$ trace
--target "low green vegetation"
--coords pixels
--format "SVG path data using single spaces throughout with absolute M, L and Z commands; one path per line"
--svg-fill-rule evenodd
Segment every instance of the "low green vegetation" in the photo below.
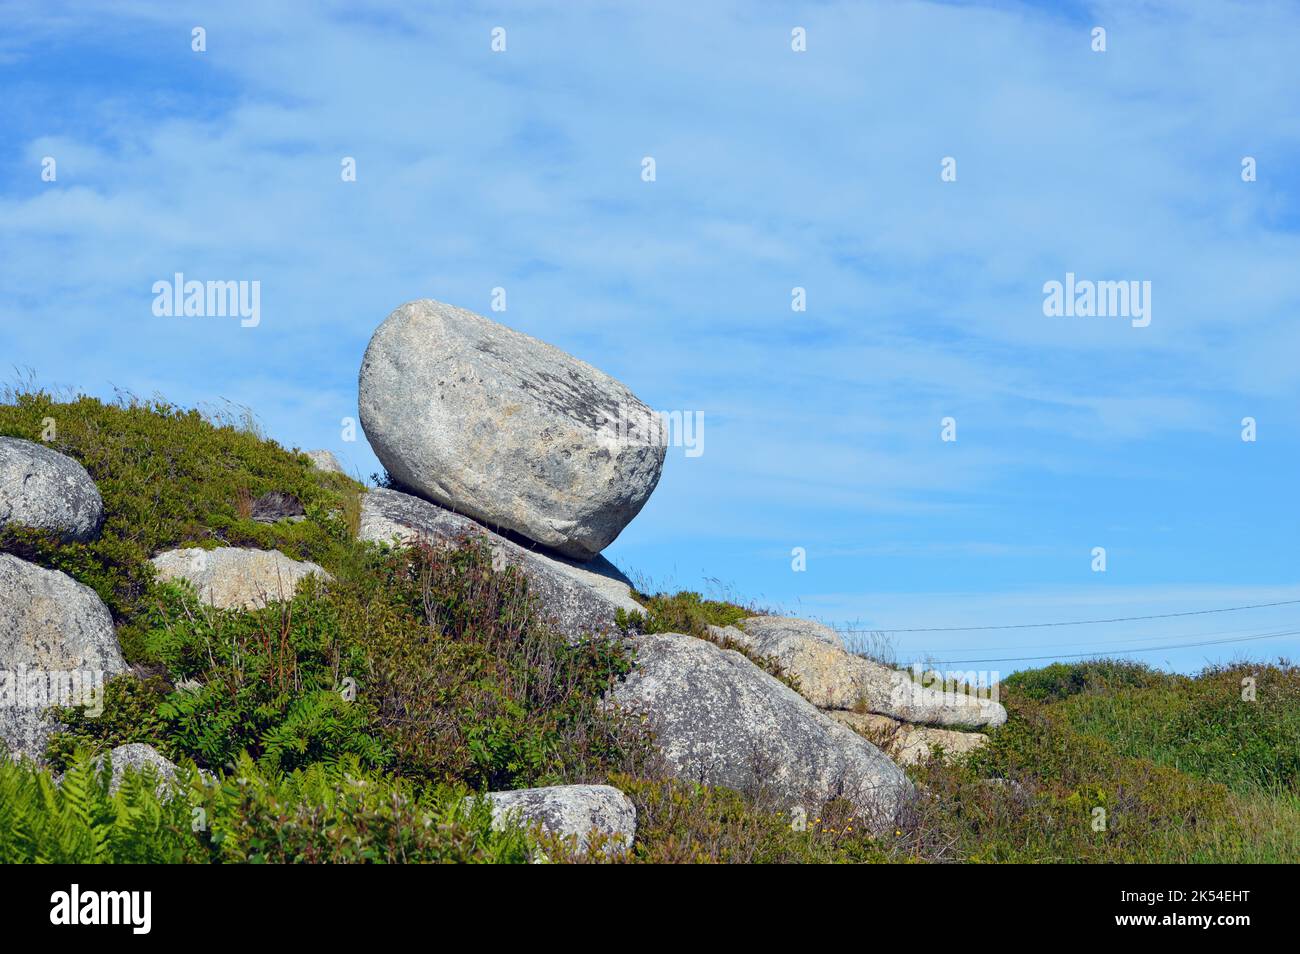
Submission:
M 193 769 L 182 768 L 177 792 L 160 791 L 151 772 L 127 772 L 118 791 L 111 791 L 109 766 L 83 757 L 73 763 L 57 786 L 45 772 L 0 761 L 0 863 L 131 863 L 470 862 L 521 863 L 531 859 L 528 835 L 516 827 L 494 832 L 486 804 L 464 799 L 465 791 L 457 788 L 418 789 L 405 781 L 367 773 L 354 759 L 330 765 L 318 763 L 288 775 L 269 773 L 245 756 L 222 779 L 204 779 Z
M 484 808 L 466 808 L 467 792 L 578 782 L 610 782 L 629 794 L 640 812 L 636 845 L 619 860 L 638 862 L 1147 861 L 1300 861 L 1300 673 L 1291 665 L 1230 667 L 1186 678 L 1109 660 L 1054 666 L 1013 676 L 1001 688 L 1010 719 L 986 749 L 954 764 L 932 763 L 910 770 L 926 795 L 889 831 L 871 835 L 843 803 L 795 820 L 761 797 L 667 778 L 644 726 L 603 705 L 605 691 L 636 664 L 631 649 L 617 641 L 572 646 L 548 628 L 527 583 L 515 570 L 495 571 L 482 544 L 392 549 L 355 541 L 363 487 L 259 436 L 254 427 L 153 401 L 66 399 L 31 390 L 0 401 L 0 434 L 37 440 L 80 461 L 98 483 L 107 509 L 102 536 L 88 544 L 63 543 L 31 531 L 0 530 L 0 549 L 66 572 L 97 591 L 112 611 L 132 671 L 108 683 L 103 714 L 92 719 L 70 709 L 48 750 L 48 768 L 0 763 L 0 861 L 236 862 L 255 861 L 528 861 L 542 851 L 552 861 L 614 860 L 600 850 L 586 855 L 518 830 L 492 832 Z M 187 584 L 157 582 L 148 559 L 163 548 L 224 545 L 274 548 L 325 567 L 332 581 L 307 580 L 289 600 L 251 611 L 221 611 L 201 604 Z M 745 650 L 708 628 L 734 625 L 755 610 L 685 592 L 636 595 L 646 610 L 618 620 L 629 631 L 686 633 Z M 124 742 L 147 742 L 183 768 L 176 795 L 160 797 L 150 776 L 129 774 L 115 793 L 94 758 Z M 273 490 L 301 500 L 307 519 L 266 524 L 252 520 L 248 501 Z M 754 661 L 784 678 L 770 659 Z

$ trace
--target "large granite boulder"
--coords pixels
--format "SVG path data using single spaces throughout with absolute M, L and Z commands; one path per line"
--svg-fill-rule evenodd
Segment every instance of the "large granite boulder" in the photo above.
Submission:
M 210 550 L 188 548 L 165 551 L 152 559 L 160 580 L 185 579 L 192 583 L 203 601 L 219 609 L 248 609 L 262 607 L 273 601 L 290 601 L 300 580 L 312 574 L 329 580 L 329 575 L 315 563 L 292 560 L 280 551 L 226 547 Z
M 588 560 L 606 547 L 639 512 L 658 482 L 666 450 L 661 420 L 619 381 L 557 348 L 471 312 L 431 300 L 418 300 L 399 307 L 379 326 L 366 350 L 359 377 L 360 419 L 373 450 L 396 482 L 421 496 L 495 528 L 505 528 L 578 560 Z
M 69 707 L 83 704 L 92 715 L 103 703 L 103 681 L 127 669 L 108 610 L 94 591 L 61 572 L 45 569 L 7 554 L 0 554 L 0 704 L 0 739 L 11 755 L 41 760 L 50 734 L 60 727 L 45 711 L 52 706 Z
M 35 442 L 0 436 L 0 528 L 9 525 L 30 527 L 50 531 L 65 539 L 79 541 L 91 540 L 98 532 L 103 518 L 103 501 L 96 485 L 82 465 L 71 458 Z
M 994 700 L 958 691 L 948 691 L 920 684 L 907 673 L 846 651 L 836 634 L 819 624 L 763 617 L 751 617 L 740 621 L 736 627 L 715 627 L 715 635 L 730 637 L 751 651 L 775 659 L 784 671 L 798 680 L 800 693 L 817 707 L 832 710 L 867 711 L 906 722 L 967 728 L 994 727 L 1006 722 L 1006 709 Z
M 508 565 L 516 567 L 528 581 L 531 590 L 537 594 L 543 613 L 558 631 L 572 640 L 607 634 L 615 629 L 615 614 L 620 609 L 630 613 L 645 610 L 632 598 L 630 583 L 615 566 L 601 555 L 582 563 L 525 546 L 490 531 L 470 519 L 411 495 L 382 488 L 369 491 L 363 496 L 359 539 L 383 543 L 407 543 L 419 541 L 450 546 L 467 537 L 485 540 L 492 550 L 495 567 L 499 570 Z
M 723 649 L 708 641 L 676 633 L 635 636 L 636 664 L 631 674 L 610 695 L 621 709 L 645 716 L 668 765 L 678 777 L 766 796 L 785 807 L 813 814 L 831 798 L 844 797 L 855 805 L 865 823 L 879 830 L 888 826 L 914 790 L 901 769 L 864 737 L 827 717 L 798 694 L 735 651 Z
M 488 793 L 482 796 L 490 802 L 494 827 L 499 829 L 512 822 L 528 827 L 536 825 L 545 833 L 573 840 L 578 849 L 585 852 L 593 841 L 593 834 L 604 836 L 599 845 L 606 853 L 623 851 L 631 847 L 636 831 L 637 815 L 635 805 L 622 791 L 609 785 L 565 785 Z

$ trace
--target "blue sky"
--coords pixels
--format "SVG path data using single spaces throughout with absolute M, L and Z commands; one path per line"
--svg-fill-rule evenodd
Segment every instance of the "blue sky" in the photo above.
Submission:
M 1297 599 L 1300 362 L 1300 127 L 1295 4 L 571 3 L 543 15 L 526 4 L 341 4 L 121 2 L 102 5 L 6 2 L 0 50 L 0 365 L 34 369 L 40 381 L 110 396 L 114 386 L 190 405 L 234 401 L 253 407 L 268 432 L 287 446 L 328 447 L 362 476 L 378 468 L 366 444 L 341 441 L 340 420 L 356 414 L 356 374 L 369 334 L 398 303 L 428 296 L 489 314 L 492 288 L 507 289 L 505 323 L 560 346 L 623 380 L 652 407 L 705 412 L 705 454 L 671 450 L 658 492 L 606 555 L 656 586 L 701 588 L 843 625 L 889 630 L 1136 616 Z M 1119 625 L 894 635 L 898 656 L 948 660 L 1056 655 L 1300 630 L 1300 606 Z M 261 281 L 262 323 L 154 317 L 151 285 L 180 271 L 190 278 Z M 1043 283 L 1066 276 L 1152 282 L 1152 322 L 1043 316 Z M 1300 655 L 1300 638 L 1133 654 L 1133 658 L 1191 671 L 1209 661 Z M 792 287 L 807 288 L 807 312 L 790 310 Z M 342 157 L 356 157 L 357 182 L 340 180 Z M 957 441 L 940 441 L 940 420 L 957 419 Z M 1091 51 L 1092 27 L 1107 29 L 1107 52 Z M 207 52 L 191 51 L 192 27 L 207 30 Z M 1242 182 L 1242 157 L 1255 157 L 1258 181 Z M 791 51 L 793 27 L 807 29 L 807 52 Z M 941 182 L 940 161 L 956 158 L 957 181 Z M 506 29 L 506 52 L 490 51 L 490 30 Z M 1244 416 L 1257 419 L 1258 440 L 1240 440 Z M 657 181 L 641 181 L 642 157 L 655 157 Z M 44 156 L 57 159 L 57 181 L 41 181 Z M 807 570 L 791 570 L 791 548 L 806 548 Z M 1107 548 L 1106 573 L 1091 570 L 1096 546 Z

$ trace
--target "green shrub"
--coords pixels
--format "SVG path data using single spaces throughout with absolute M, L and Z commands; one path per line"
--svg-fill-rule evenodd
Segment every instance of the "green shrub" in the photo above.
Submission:
M 1075 663 L 1055 663 L 1038 669 L 1021 671 L 1008 676 L 1001 684 L 1003 689 L 1016 695 L 1040 702 L 1056 701 L 1078 694 L 1095 690 L 1109 690 L 1127 687 L 1151 687 L 1184 683 L 1186 678 L 1173 676 L 1153 670 L 1144 664 L 1121 660 L 1096 659 Z
M 214 424 L 197 411 L 182 409 L 161 401 L 144 402 L 129 397 L 110 404 L 85 396 L 62 402 L 43 391 L 9 394 L 7 403 L 0 403 L 0 434 L 38 442 L 80 461 L 95 481 L 104 500 L 105 520 L 100 537 L 88 543 L 62 543 L 36 530 L 0 528 L 0 549 L 63 571 L 95 590 L 113 613 L 128 661 L 148 659 L 135 620 L 155 575 L 148 559 L 158 552 L 187 543 L 279 549 L 292 557 L 330 565 L 347 539 L 347 505 L 358 486 L 344 476 L 315 470 L 306 455 L 294 454 L 231 422 Z M 311 520 L 265 525 L 239 515 L 240 495 L 256 497 L 273 489 L 298 496 Z

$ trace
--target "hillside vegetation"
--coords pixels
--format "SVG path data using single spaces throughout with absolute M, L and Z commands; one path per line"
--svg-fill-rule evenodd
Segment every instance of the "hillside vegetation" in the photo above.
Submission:
M 610 782 L 629 794 L 638 808 L 638 835 L 627 861 L 832 862 L 947 861 L 1300 861 L 1300 671 L 1285 662 L 1208 670 L 1192 679 L 1105 660 L 1019 673 L 1002 686 L 1009 719 L 985 749 L 954 765 L 935 762 L 910 770 L 925 793 L 891 834 L 869 836 L 843 804 L 831 803 L 801 831 L 756 792 L 742 793 L 671 779 L 659 764 L 645 726 L 602 703 L 603 694 L 636 663 L 621 641 L 569 644 L 546 626 L 534 595 L 516 570 L 495 571 L 483 543 L 395 549 L 355 541 L 362 486 L 260 436 L 254 428 L 156 401 L 68 399 L 29 389 L 0 402 L 0 435 L 40 441 L 85 465 L 105 498 L 105 529 L 92 543 L 66 543 L 31 530 L 0 529 L 0 549 L 66 573 L 95 590 L 111 611 L 131 672 L 109 682 L 104 714 L 95 719 L 70 709 L 49 749 L 47 768 L 0 763 L 0 861 L 528 861 L 541 849 L 551 861 L 615 859 L 512 830 L 493 832 L 484 805 L 463 800 L 466 793 L 575 782 Z M 177 546 L 273 548 L 322 565 L 334 579 L 305 582 L 291 600 L 249 612 L 202 606 L 188 584 L 157 582 L 149 557 Z M 732 624 L 752 610 L 691 594 L 646 594 L 638 628 L 708 636 L 707 626 Z M 131 776 L 115 794 L 94 756 L 125 742 L 147 742 L 182 767 L 184 797 L 162 799 L 149 778 Z M 304 504 L 306 520 L 266 524 L 252 520 L 248 502 L 271 490 L 292 494 Z M 1255 700 L 1241 698 L 1246 678 L 1254 680 Z

